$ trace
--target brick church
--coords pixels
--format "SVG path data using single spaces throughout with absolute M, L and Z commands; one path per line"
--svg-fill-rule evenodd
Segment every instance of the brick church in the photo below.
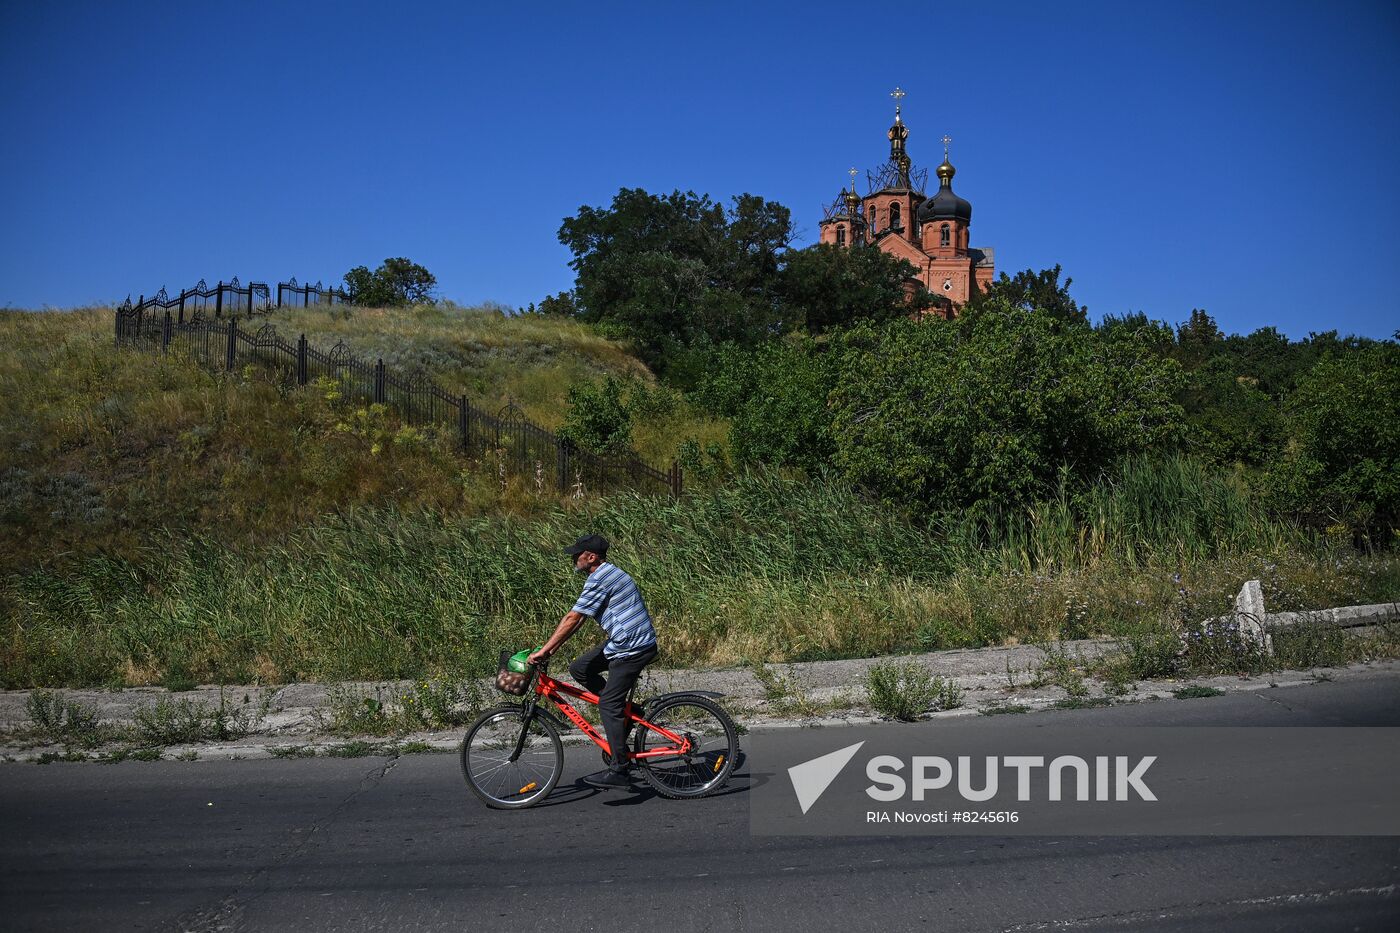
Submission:
M 948 158 L 949 137 L 944 136 L 944 161 L 935 169 L 940 188 L 931 198 L 925 194 L 928 169 L 915 170 L 905 147 L 909 132 L 901 119 L 899 101 L 905 93 L 898 89 L 892 95 L 896 101 L 895 121 L 889 130 L 890 160 L 874 172 L 867 172 L 868 193 L 862 197 L 856 193 L 855 170 L 851 170 L 851 183 L 826 210 L 820 225 L 820 242 L 843 247 L 872 244 L 897 257 L 907 260 L 918 270 L 917 279 L 932 294 L 950 300 L 952 313 L 994 280 L 993 248 L 968 246 L 972 210 L 969 202 L 953 193 L 952 181 L 956 171 Z

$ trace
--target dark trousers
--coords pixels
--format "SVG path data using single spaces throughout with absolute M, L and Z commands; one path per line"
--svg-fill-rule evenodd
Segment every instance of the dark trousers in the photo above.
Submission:
M 655 645 L 629 657 L 609 659 L 603 653 L 604 644 L 599 644 L 578 657 L 570 666 L 569 670 L 572 677 L 587 690 L 598 695 L 600 715 L 609 746 L 614 752 L 625 751 L 627 729 L 626 716 L 626 698 L 637 682 L 644 667 L 656 658 L 659 649 Z M 627 765 L 625 754 L 613 754 L 613 770 L 625 770 Z M 602 675 L 605 670 L 607 674 L 606 680 Z

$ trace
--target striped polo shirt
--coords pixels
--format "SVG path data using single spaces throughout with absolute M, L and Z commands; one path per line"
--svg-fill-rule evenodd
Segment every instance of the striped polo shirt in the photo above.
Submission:
M 638 588 L 632 578 L 618 567 L 604 561 L 588 576 L 582 592 L 571 611 L 595 618 L 608 636 L 603 652 L 607 658 L 626 657 L 637 653 L 655 644 L 657 640 L 651 619 Z

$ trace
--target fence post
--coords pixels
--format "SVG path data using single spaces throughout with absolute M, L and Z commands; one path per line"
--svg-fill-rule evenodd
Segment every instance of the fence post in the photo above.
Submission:
M 306 385 L 308 376 L 307 353 L 307 340 L 304 332 L 299 339 L 297 347 L 297 373 L 298 385 Z
M 558 491 L 562 494 L 568 489 L 569 464 L 569 453 L 570 441 L 566 438 L 560 438 L 556 436 L 557 454 L 557 481 Z
M 220 319 L 221 315 L 223 299 L 223 282 L 220 280 L 216 289 L 216 319 Z
M 162 354 L 166 353 L 171 340 L 172 322 L 171 312 L 167 309 L 165 312 L 162 330 Z
M 253 318 L 254 292 L 253 283 L 249 281 L 248 290 L 248 303 L 247 308 L 249 321 Z
M 283 285 L 279 282 L 277 286 L 277 297 L 276 306 L 279 310 L 282 306 L 282 295 Z
M 182 291 L 180 296 L 179 311 L 179 323 L 184 324 L 184 317 L 186 297 L 186 291 Z
M 381 357 L 376 364 L 374 375 L 374 402 L 382 404 L 385 402 L 385 368 Z
M 670 476 L 670 483 L 672 496 L 678 498 L 680 497 L 682 490 L 682 473 L 680 465 L 677 460 L 673 460 L 671 465 Z
M 459 419 L 459 429 L 461 437 L 461 444 L 463 452 L 466 453 L 469 449 L 469 431 L 470 427 L 469 418 L 469 405 L 466 394 L 462 394 L 460 398 Z
M 226 369 L 230 372 L 234 371 L 235 365 L 236 345 L 237 335 L 236 318 L 231 318 L 228 327 Z

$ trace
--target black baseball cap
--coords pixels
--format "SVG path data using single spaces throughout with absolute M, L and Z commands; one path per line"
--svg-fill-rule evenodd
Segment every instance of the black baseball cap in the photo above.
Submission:
M 609 542 L 601 536 L 594 534 L 589 534 L 578 538 L 574 544 L 564 549 L 565 554 L 576 556 L 586 551 L 590 551 L 605 557 L 609 547 Z

